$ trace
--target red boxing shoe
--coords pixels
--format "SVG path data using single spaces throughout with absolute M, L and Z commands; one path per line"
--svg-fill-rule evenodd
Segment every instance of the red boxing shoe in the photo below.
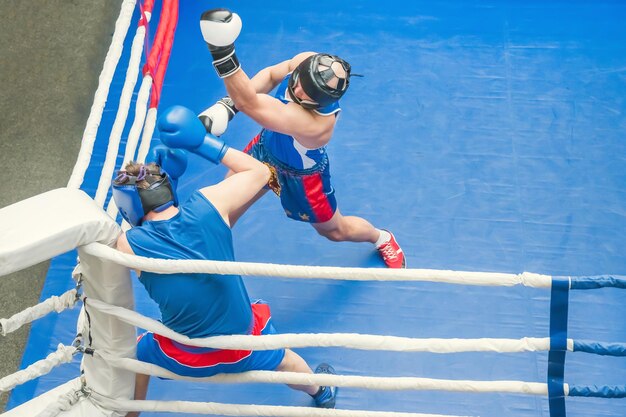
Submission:
M 387 231 L 391 236 L 390 240 L 380 245 L 377 249 L 388 268 L 406 268 L 406 263 L 404 254 L 402 250 L 395 239 L 394 235 L 391 232 Z

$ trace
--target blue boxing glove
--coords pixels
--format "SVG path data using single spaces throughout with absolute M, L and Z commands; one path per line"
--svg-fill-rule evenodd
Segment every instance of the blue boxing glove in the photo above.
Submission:
M 159 118 L 157 123 L 157 127 L 160 133 L 160 138 L 163 143 L 170 148 L 185 149 L 190 151 L 216 164 L 221 161 L 229 147 L 221 140 L 206 132 L 204 125 L 198 118 L 194 112 L 185 107 L 177 105 L 166 109 Z
M 213 9 L 204 12 L 201 16 L 200 21 L 200 28 L 204 39 L 213 57 L 213 65 L 219 77 L 224 78 L 233 74 L 240 69 L 240 64 L 235 52 L 234 42 L 238 36 L 241 30 L 242 24 L 240 17 L 226 9 Z
M 166 172 L 174 187 L 176 187 L 178 178 L 182 176 L 186 170 L 188 162 L 187 155 L 182 149 L 173 149 L 161 144 L 160 144 L 151 149 L 147 158 L 147 162 L 153 162 L 160 166 L 162 170 Z

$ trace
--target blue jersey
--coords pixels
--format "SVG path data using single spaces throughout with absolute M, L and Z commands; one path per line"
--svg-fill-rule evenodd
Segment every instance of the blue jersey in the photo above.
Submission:
M 277 159 L 288 166 L 297 169 L 308 169 L 313 167 L 324 159 L 326 151 L 325 147 L 310 149 L 306 148 L 297 142 L 292 136 L 264 129 L 261 134 L 265 148 Z M 293 102 L 288 96 L 287 89 L 290 75 L 287 75 L 278 87 L 276 92 L 275 97 L 284 103 Z M 333 115 L 337 116 L 341 109 L 338 102 L 334 102 L 326 107 L 314 110 L 317 114 L 330 116 Z
M 139 279 L 146 288 L 150 296 L 159 306 L 162 316 L 162 322 L 171 329 L 192 338 L 205 337 L 212 335 L 248 334 L 252 331 L 253 319 L 249 298 L 241 276 L 208 274 L 160 274 L 143 271 Z M 155 221 L 144 221 L 141 226 L 130 229 L 126 234 L 129 243 L 134 253 L 139 256 L 163 259 L 193 259 L 227 261 L 234 261 L 234 254 L 231 230 L 216 209 L 204 196 L 201 192 L 196 191 L 189 200 L 179 207 L 179 213 L 167 220 Z

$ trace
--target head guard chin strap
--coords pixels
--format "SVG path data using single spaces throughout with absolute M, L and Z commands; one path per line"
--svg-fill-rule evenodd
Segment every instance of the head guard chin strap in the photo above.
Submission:
M 303 107 L 309 109 L 318 109 L 329 105 L 339 100 L 348 88 L 351 69 L 350 64 L 336 56 L 328 54 L 316 54 L 307 58 L 299 64 L 293 72 L 289 80 L 288 86 L 288 90 L 292 100 Z M 303 100 L 297 97 L 294 92 L 295 87 L 298 81 L 306 94 L 311 100 Z M 345 72 L 345 74 L 337 75 L 333 69 L 335 63 L 339 63 Z
M 133 226 L 141 225 L 143 217 L 151 211 L 160 212 L 173 205 L 178 207 L 178 198 L 166 172 L 159 167 L 159 174 L 153 174 L 149 173 L 145 166 L 142 166 L 137 176 L 131 175 L 122 169 L 113 181 L 112 186 L 112 194 L 115 202 L 123 218 Z M 138 187 L 137 183 L 145 180 L 152 181 L 147 189 Z

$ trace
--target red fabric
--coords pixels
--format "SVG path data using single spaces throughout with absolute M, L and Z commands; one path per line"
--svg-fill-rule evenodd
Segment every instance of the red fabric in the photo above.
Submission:
M 192 367 L 205 367 L 223 364 L 235 363 L 249 356 L 252 352 L 248 350 L 218 350 L 202 353 L 192 353 L 181 350 L 170 339 L 160 335 L 154 334 L 153 338 L 159 345 L 163 353 L 167 356 L 181 364 Z M 265 304 L 251 304 L 254 321 L 252 335 L 260 335 L 269 322 L 271 315 L 269 305 Z
M 262 134 L 259 134 L 253 138 L 244 149 L 243 151 L 244 153 L 248 153 L 252 148 L 255 145 L 259 142 L 261 135 Z
M 316 218 L 316 222 L 324 222 L 330 220 L 333 215 L 333 210 L 323 190 L 323 185 L 321 175 L 320 173 L 312 175 L 304 176 L 303 181 L 304 189 L 306 198 Z
M 160 100 L 160 94 L 162 89 L 165 72 L 167 68 L 178 20 L 178 15 L 179 7 L 178 0 L 171 0 L 167 5 L 168 14 L 165 23 L 161 22 L 158 29 L 159 32 L 164 23 L 165 25 L 164 34 L 162 39 L 163 45 L 162 49 L 157 53 L 160 55 L 158 65 L 154 79 L 150 104 L 150 108 L 156 108 Z M 154 72 L 154 66 L 150 69 Z
M 147 59 L 142 72 L 145 77 L 149 73 L 153 78 L 153 82 L 149 108 L 156 108 L 159 102 L 165 74 L 167 68 L 175 33 L 178 20 L 179 4 L 178 0 L 164 0 L 160 18 L 157 29 L 152 48 L 148 51 L 146 45 L 146 51 Z M 149 26 L 145 17 L 145 12 L 151 12 L 153 0 L 147 0 L 142 7 L 142 17 L 139 23 L 140 26 L 145 25 L 147 33 Z

